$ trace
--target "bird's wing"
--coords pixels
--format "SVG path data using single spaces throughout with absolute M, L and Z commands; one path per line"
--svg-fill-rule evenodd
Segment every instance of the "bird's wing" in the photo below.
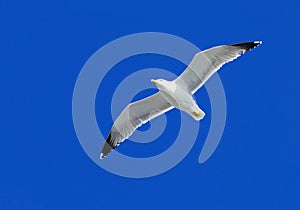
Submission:
M 239 57 L 239 56 L 261 44 L 260 40 L 255 42 L 250 42 L 228 45 L 224 45 L 211 48 L 196 54 L 189 65 L 186 69 L 175 81 L 178 85 L 185 85 L 188 91 L 192 93 L 196 92 L 212 75 L 226 63 L 231 61 Z
M 142 100 L 137 101 L 128 105 L 122 112 L 115 122 L 113 126 L 110 131 L 110 132 L 102 149 L 100 156 L 101 160 L 104 157 L 114 149 L 122 142 L 126 139 L 139 127 L 143 124 L 156 117 L 168 111 L 173 108 L 163 97 L 160 92 L 157 93 Z

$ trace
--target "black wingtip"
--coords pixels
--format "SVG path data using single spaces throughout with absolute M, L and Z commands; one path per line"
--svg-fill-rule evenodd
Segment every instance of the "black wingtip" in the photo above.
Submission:
M 256 41 L 252 42 L 246 42 L 234 44 L 229 45 L 232 46 L 239 47 L 247 52 L 248 51 L 260 45 L 261 43 L 262 45 L 262 41 Z
M 106 154 L 108 154 L 113 150 L 115 149 L 115 146 L 113 146 L 111 136 L 111 131 L 106 139 L 106 142 L 104 144 L 100 155 L 100 159 L 102 159 L 108 155 Z

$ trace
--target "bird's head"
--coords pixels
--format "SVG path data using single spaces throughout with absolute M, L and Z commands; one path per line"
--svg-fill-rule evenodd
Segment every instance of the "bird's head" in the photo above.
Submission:
M 168 92 L 174 90 L 175 87 L 176 89 L 176 86 L 174 82 L 175 81 L 170 81 L 162 79 L 156 79 L 158 80 L 152 79 L 151 82 L 155 84 L 159 90 Z
M 155 84 L 156 85 L 158 89 L 164 89 L 168 83 L 168 81 L 163 79 L 151 79 L 151 82 Z

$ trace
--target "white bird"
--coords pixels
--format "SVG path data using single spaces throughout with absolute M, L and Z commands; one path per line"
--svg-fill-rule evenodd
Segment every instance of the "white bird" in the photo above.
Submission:
M 163 79 L 151 80 L 159 90 L 159 92 L 144 99 L 129 104 L 122 112 L 116 120 L 109 133 L 100 155 L 100 159 L 104 158 L 109 153 L 132 134 L 135 130 L 143 124 L 156 117 L 174 108 L 174 107 L 187 113 L 198 121 L 202 119 L 205 115 L 205 114 L 199 107 L 193 97 L 193 94 L 219 69 L 226 63 L 231 61 L 248 51 L 263 43 L 260 41 L 253 42 L 249 42 L 227 45 L 217 46 L 198 53 L 193 58 L 190 64 L 178 78 L 172 81 L 168 81 Z

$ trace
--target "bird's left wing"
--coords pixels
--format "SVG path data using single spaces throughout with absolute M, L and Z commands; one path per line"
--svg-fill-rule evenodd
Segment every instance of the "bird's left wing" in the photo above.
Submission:
M 241 55 L 250 50 L 261 44 L 260 40 L 254 42 L 250 42 L 219 46 L 211 48 L 196 54 L 189 65 L 186 69 L 175 81 L 177 84 L 185 86 L 189 92 L 194 93 L 219 69 L 226 63 L 231 61 L 237 58 Z
M 160 92 L 157 93 L 142 100 L 137 101 L 128 105 L 122 112 L 115 122 L 113 126 L 110 131 L 105 143 L 102 149 L 100 156 L 101 160 L 104 157 L 114 149 L 122 142 L 126 139 L 139 127 L 143 124 L 156 117 L 168 111 L 173 108 L 163 97 Z

